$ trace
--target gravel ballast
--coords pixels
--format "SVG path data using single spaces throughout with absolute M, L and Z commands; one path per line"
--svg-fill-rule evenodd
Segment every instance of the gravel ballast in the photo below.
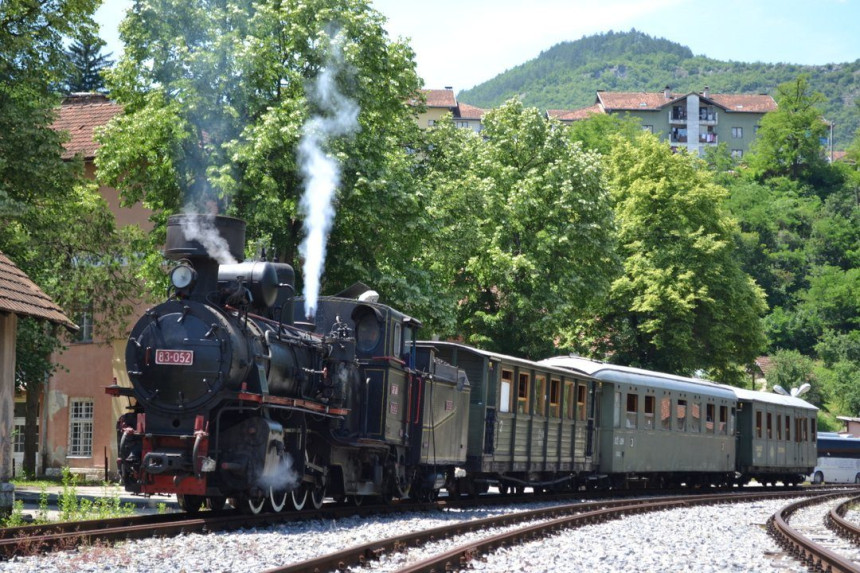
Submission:
M 630 516 L 622 520 L 574 529 L 518 547 L 506 548 L 473 563 L 475 571 L 573 572 L 592 571 L 725 571 L 806 572 L 805 566 L 785 555 L 764 529 L 767 519 L 786 504 L 786 500 L 687 508 Z M 221 573 L 257 572 L 323 555 L 340 549 L 409 532 L 440 526 L 455 520 L 476 519 L 539 507 L 545 504 L 522 506 L 398 515 L 283 524 L 274 527 L 234 532 L 185 535 L 173 538 L 132 541 L 113 547 L 88 547 L 41 556 L 20 557 L 0 563 L 1 572 L 139 572 L 162 571 Z M 371 566 L 372 571 L 394 570 L 429 556 L 420 549 L 411 549 L 407 555 L 389 556 Z M 469 538 L 462 537 L 455 540 L 438 542 L 426 548 L 434 554 L 467 543 Z

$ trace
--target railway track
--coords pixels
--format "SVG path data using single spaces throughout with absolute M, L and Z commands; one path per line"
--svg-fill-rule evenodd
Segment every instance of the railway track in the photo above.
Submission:
M 810 495 L 810 491 L 776 492 L 747 491 L 739 493 L 704 494 L 655 498 L 641 498 L 566 504 L 553 507 L 458 523 L 397 536 L 353 547 L 305 561 L 267 570 L 267 573 L 288 573 L 342 571 L 352 566 L 362 566 L 389 553 L 407 551 L 413 547 L 433 544 L 438 540 L 458 538 L 476 532 L 488 532 L 485 537 L 464 543 L 428 558 L 411 563 L 399 569 L 399 573 L 435 573 L 458 570 L 467 566 L 469 562 L 496 549 L 530 541 L 565 529 L 612 520 L 636 513 L 644 513 L 697 505 L 744 502 L 802 495 Z M 501 528 L 506 530 L 500 533 L 492 532 Z M 844 496 L 846 492 L 840 491 L 837 495 Z
M 728 494 L 704 494 L 676 496 L 669 498 L 641 497 L 647 493 L 639 492 L 639 498 L 582 502 L 583 498 L 594 492 L 514 496 L 481 496 L 477 498 L 442 499 L 434 503 L 400 503 L 359 507 L 328 504 L 320 511 L 310 511 L 253 515 L 245 515 L 234 511 L 206 512 L 190 517 L 185 514 L 148 515 L 62 524 L 32 525 L 0 530 L 0 558 L 35 554 L 87 545 L 102 545 L 124 540 L 265 527 L 291 521 L 326 520 L 333 522 L 346 517 L 394 514 L 403 512 L 432 511 L 447 508 L 474 508 L 489 505 L 547 502 L 559 502 L 558 506 L 468 522 L 368 544 L 299 564 L 288 564 L 274 571 L 334 570 L 343 568 L 345 564 L 361 564 L 388 552 L 471 531 L 480 531 L 490 527 L 513 527 L 510 539 L 502 538 L 465 549 L 461 554 L 441 558 L 446 564 L 470 559 L 473 555 L 500 545 L 541 534 L 541 527 L 546 531 L 609 519 L 626 513 L 658 510 L 664 508 L 705 503 L 717 503 L 788 496 L 807 495 L 822 488 L 810 488 L 776 492 L 759 488 L 748 488 Z M 612 494 L 634 494 L 638 492 L 625 491 Z M 537 522 L 555 522 L 541 526 Z
M 800 510 L 811 505 L 820 504 L 845 495 L 845 491 L 819 495 L 791 504 L 773 516 L 768 523 L 768 531 L 782 547 L 808 566 L 812 570 L 834 573 L 843 572 L 860 573 L 860 564 L 824 546 L 790 525 L 790 517 Z M 843 519 L 847 509 L 860 501 L 860 496 L 856 496 L 834 508 L 828 513 L 825 522 L 836 534 L 850 541 L 856 545 L 860 545 L 860 526 Z

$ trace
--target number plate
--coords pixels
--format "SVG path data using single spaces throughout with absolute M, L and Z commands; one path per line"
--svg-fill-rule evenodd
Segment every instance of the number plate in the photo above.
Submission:
M 161 349 L 156 350 L 155 359 L 155 363 L 159 365 L 193 365 L 193 351 L 187 350 L 172 350 Z

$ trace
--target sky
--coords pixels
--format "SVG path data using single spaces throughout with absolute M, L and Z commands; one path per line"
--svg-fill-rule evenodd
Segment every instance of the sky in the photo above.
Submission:
M 555 44 L 609 31 L 628 31 L 633 28 L 652 36 L 669 40 L 689 47 L 694 54 L 725 61 L 810 64 L 845 63 L 860 59 L 860 0 L 724 0 L 718 3 L 693 0 L 437 0 L 432 2 L 412 0 L 369 0 L 374 8 L 388 18 L 387 29 L 390 37 L 407 39 L 415 52 L 418 72 L 427 88 L 452 87 L 455 92 L 473 87 L 537 56 Z M 131 0 L 105 0 L 95 17 L 101 27 L 101 34 L 115 60 L 123 52 L 116 28 L 131 4 Z

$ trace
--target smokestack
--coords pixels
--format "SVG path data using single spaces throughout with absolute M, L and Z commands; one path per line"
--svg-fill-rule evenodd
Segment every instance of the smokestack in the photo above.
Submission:
M 709 87 L 707 86 L 705 86 L 702 96 L 709 99 Z
M 223 216 L 188 214 L 170 216 L 168 220 L 164 257 L 175 261 L 183 259 L 190 260 L 198 274 L 198 280 L 191 295 L 191 299 L 204 298 L 209 293 L 217 289 L 218 267 L 221 262 L 228 263 L 244 260 L 245 233 L 246 223 L 240 219 Z
M 667 99 L 671 99 L 671 89 L 669 85 L 666 85 L 664 89 L 664 97 Z

